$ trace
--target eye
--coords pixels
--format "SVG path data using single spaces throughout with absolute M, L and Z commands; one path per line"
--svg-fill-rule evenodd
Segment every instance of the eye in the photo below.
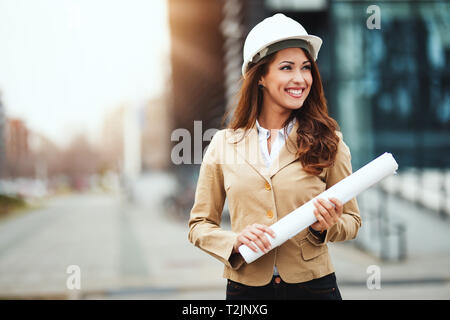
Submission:
M 291 70 L 291 66 L 290 65 L 286 65 L 284 66 L 283 66 L 279 69 L 282 70 Z M 287 68 L 289 69 L 284 69 Z
M 309 63 L 308 65 L 306 65 L 302 68 L 306 70 L 311 70 L 311 66 Z

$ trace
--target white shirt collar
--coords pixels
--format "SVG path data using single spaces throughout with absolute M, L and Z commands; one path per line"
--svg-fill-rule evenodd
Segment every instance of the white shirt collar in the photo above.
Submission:
M 264 135 L 267 137 L 271 136 L 270 135 L 270 130 L 261 127 L 257 119 L 256 120 L 256 126 L 259 133 Z M 295 117 L 288 123 L 287 128 L 287 135 L 289 135 L 293 127 L 296 122 L 296 118 Z M 278 129 L 278 131 L 283 137 L 284 135 L 284 128 L 280 129 Z

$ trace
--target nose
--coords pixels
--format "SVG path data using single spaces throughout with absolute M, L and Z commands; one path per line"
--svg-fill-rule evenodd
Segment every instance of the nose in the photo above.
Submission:
M 305 79 L 301 71 L 302 70 L 296 70 L 293 74 L 293 79 L 292 79 L 294 83 L 299 84 L 305 84 Z

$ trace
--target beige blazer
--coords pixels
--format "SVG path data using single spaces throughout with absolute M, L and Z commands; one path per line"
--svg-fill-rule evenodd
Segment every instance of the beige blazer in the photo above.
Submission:
M 344 213 L 336 224 L 328 230 L 324 242 L 314 236 L 307 228 L 286 242 L 250 264 L 246 264 L 241 255 L 233 252 L 233 245 L 239 232 L 250 224 L 257 223 L 271 225 L 289 213 L 352 173 L 350 150 L 342 139 L 342 133 L 336 132 L 340 138 L 335 165 L 326 169 L 318 176 L 306 174 L 296 154 L 297 121 L 279 155 L 268 169 L 264 164 L 260 150 L 256 125 L 246 132 L 242 129 L 237 130 L 225 129 L 218 131 L 214 136 L 204 156 L 199 175 L 194 204 L 190 214 L 188 238 L 193 244 L 224 263 L 224 277 L 247 285 L 261 286 L 269 283 L 272 277 L 275 264 L 281 277 L 287 283 L 297 283 L 307 281 L 327 275 L 334 271 L 328 252 L 327 242 L 343 241 L 355 238 L 361 225 L 361 220 L 357 203 L 355 198 L 344 205 Z M 226 230 L 221 227 L 221 216 L 225 200 L 227 198 L 231 222 L 231 230 Z

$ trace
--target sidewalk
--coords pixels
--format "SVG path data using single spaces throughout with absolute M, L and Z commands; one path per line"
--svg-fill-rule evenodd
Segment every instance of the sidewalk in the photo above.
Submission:
M 172 191 L 174 186 L 171 177 L 161 172 L 144 176 L 137 185 L 136 204 L 125 203 L 119 196 L 96 194 L 75 195 L 54 199 L 46 207 L 0 226 L 0 298 L 29 298 L 100 299 L 224 299 L 226 282 L 222 277 L 223 265 L 218 261 L 188 242 L 188 223 L 176 220 L 163 212 L 161 199 Z M 450 299 L 450 255 L 446 245 L 434 246 L 432 230 L 421 231 L 420 227 L 414 227 L 412 237 L 424 236 L 424 245 L 406 261 L 385 263 L 355 248 L 352 242 L 328 244 L 343 299 Z M 66 269 L 71 263 L 81 267 L 81 290 L 68 290 L 66 286 L 67 276 Z M 367 268 L 372 265 L 379 266 L 381 273 L 381 290 L 368 290 L 366 283 L 368 277 Z M 450 224 L 440 226 L 447 235 Z M 435 250 L 425 251 L 427 241 Z M 428 218 L 413 225 L 424 223 Z
M 108 194 L 76 194 L 53 198 L 43 207 L 0 224 L 0 299 L 49 299 L 169 299 L 180 296 L 197 298 L 224 298 L 223 292 L 220 296 L 212 296 L 207 292 L 222 290 L 226 282 L 221 278 L 222 268 L 221 264 L 208 256 L 188 242 L 188 226 L 172 220 L 162 211 L 161 200 L 171 189 L 171 179 L 165 175 L 155 174 L 146 178 L 138 191 L 136 204 L 129 204 L 118 195 Z M 66 285 L 69 275 L 66 268 L 71 265 L 79 266 L 81 271 L 81 290 L 69 290 Z

